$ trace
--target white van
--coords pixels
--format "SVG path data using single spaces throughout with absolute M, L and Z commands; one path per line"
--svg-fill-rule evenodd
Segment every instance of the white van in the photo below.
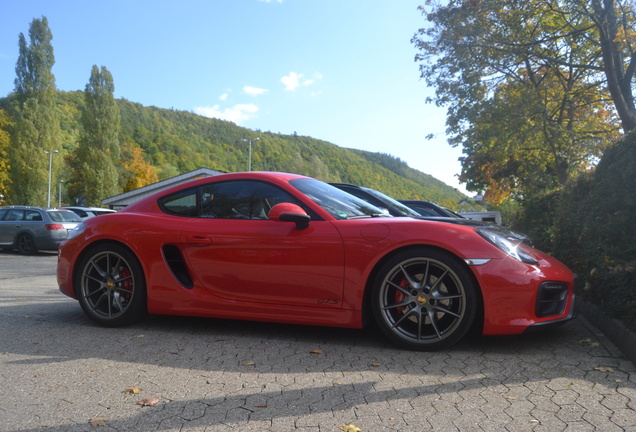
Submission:
M 499 211 L 483 211 L 481 212 L 460 212 L 459 214 L 464 217 L 468 219 L 487 222 L 492 222 L 498 225 L 502 225 L 501 215 Z

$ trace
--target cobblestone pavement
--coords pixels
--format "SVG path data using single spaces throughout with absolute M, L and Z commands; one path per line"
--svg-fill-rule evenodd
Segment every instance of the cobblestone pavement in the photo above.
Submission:
M 395 349 L 372 331 L 364 331 L 174 317 L 153 317 L 141 324 L 123 329 L 98 328 L 86 319 L 77 302 L 60 295 L 54 278 L 55 254 L 44 254 L 26 258 L 0 251 L 0 431 L 305 431 L 318 432 L 348 430 L 377 431 L 636 431 L 636 367 L 582 317 L 550 332 L 511 337 L 481 337 L 466 341 L 447 351 L 420 353 Z

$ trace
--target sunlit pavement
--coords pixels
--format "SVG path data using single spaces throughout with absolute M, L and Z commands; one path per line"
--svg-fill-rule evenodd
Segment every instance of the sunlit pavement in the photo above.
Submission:
M 563 431 L 636 431 L 636 369 L 603 335 L 581 317 L 555 330 L 525 336 L 476 338 L 439 353 L 418 353 L 396 349 L 371 331 L 367 331 L 172 317 L 153 317 L 138 326 L 119 329 L 96 328 L 84 315 L 78 303 L 58 293 L 55 276 L 56 255 L 47 253 L 25 258 L 13 253 L 0 252 L 0 431 L 321 431 L 359 430 L 366 431 Z

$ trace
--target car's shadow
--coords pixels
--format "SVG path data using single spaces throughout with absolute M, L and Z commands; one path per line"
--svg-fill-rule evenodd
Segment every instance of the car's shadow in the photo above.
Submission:
M 214 369 L 217 363 L 222 370 L 232 369 L 243 370 L 241 361 L 231 364 L 224 360 L 230 358 L 250 358 L 267 366 L 269 372 L 307 372 L 309 365 L 270 361 L 277 356 L 307 356 L 315 349 L 325 354 L 324 358 L 340 357 L 344 361 L 336 363 L 345 370 L 378 362 L 386 365 L 408 357 L 409 361 L 440 358 L 469 359 L 478 355 L 497 356 L 504 364 L 507 358 L 532 358 L 563 356 L 562 363 L 578 364 L 582 357 L 609 356 L 602 344 L 580 342 L 595 339 L 591 331 L 576 320 L 548 331 L 512 336 L 469 336 L 450 348 L 434 352 L 416 352 L 400 349 L 389 343 L 375 326 L 363 330 L 217 319 L 153 315 L 138 324 L 122 328 L 106 328 L 97 326 L 84 315 L 76 301 L 68 299 L 55 290 L 49 290 L 41 296 L 14 300 L 0 295 L 0 344 L 6 352 L 39 357 L 19 360 L 24 363 L 47 361 L 66 361 L 90 357 L 143 363 L 194 369 Z M 325 365 L 320 365 L 320 357 L 315 356 L 311 363 L 319 370 L 323 370 Z M 188 360 L 176 359 L 175 353 L 188 351 Z

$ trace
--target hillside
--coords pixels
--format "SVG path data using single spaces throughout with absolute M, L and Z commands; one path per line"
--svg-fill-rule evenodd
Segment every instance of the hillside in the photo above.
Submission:
M 429 175 L 411 168 L 404 162 L 390 155 L 343 148 L 331 143 L 307 136 L 287 135 L 244 128 L 231 122 L 203 117 L 189 112 L 149 107 L 123 99 L 119 99 L 122 134 L 122 144 L 143 149 L 143 158 L 155 168 L 160 180 L 201 167 L 206 167 L 226 172 L 245 171 L 248 165 L 248 144 L 240 140 L 248 138 L 260 138 L 252 147 L 252 170 L 284 171 L 308 175 L 326 181 L 348 182 L 374 188 L 400 199 L 406 198 L 432 200 L 453 208 L 464 197 L 462 193 Z M 83 92 L 59 92 L 59 104 L 62 114 L 62 128 L 64 132 L 64 152 L 73 152 L 79 131 L 80 110 L 83 103 Z

